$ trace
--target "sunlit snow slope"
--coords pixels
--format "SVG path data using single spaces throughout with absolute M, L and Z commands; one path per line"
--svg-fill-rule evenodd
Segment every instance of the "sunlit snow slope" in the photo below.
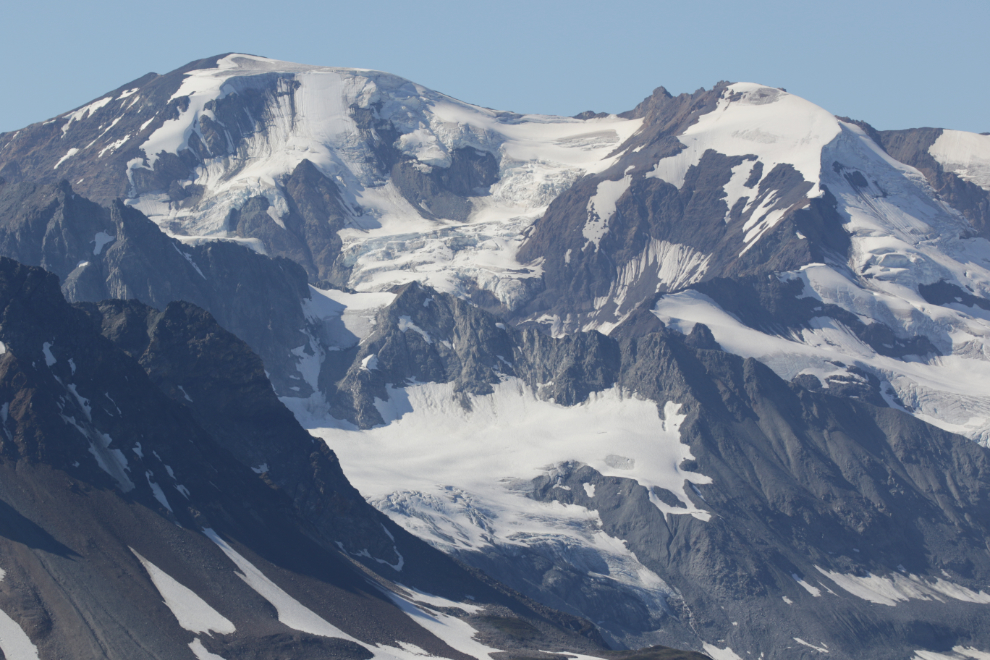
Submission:
M 143 155 L 128 162 L 129 173 L 153 169 L 161 153 L 176 154 L 188 148 L 190 136 L 203 134 L 204 121 L 218 120 L 212 108 L 231 94 L 266 93 L 254 133 L 223 154 L 206 156 L 181 187 L 203 186 L 194 205 L 175 203 L 167 193 L 133 191 L 129 202 L 162 225 L 183 234 L 224 237 L 228 235 L 227 217 L 252 197 L 263 196 L 271 203 L 269 213 L 277 224 L 288 211 L 283 184 L 302 160 L 308 160 L 339 186 L 349 218 L 340 234 L 343 261 L 353 268 L 348 284 L 359 290 L 377 290 L 416 279 L 451 293 L 473 285 L 493 291 L 509 307 L 520 294 L 518 279 L 538 277 L 539 268 L 521 269 L 513 257 L 523 232 L 549 203 L 578 177 L 606 169 L 616 158 L 609 154 L 641 125 L 641 120 L 623 120 L 613 116 L 589 121 L 541 115 L 517 115 L 473 106 L 389 74 L 374 71 L 306 66 L 245 55 L 231 55 L 219 61 L 217 67 L 189 72 L 172 99 L 189 99 L 176 118 L 168 120 L 140 145 Z M 450 166 L 455 150 L 469 149 L 495 156 L 499 180 L 488 190 L 475 191 L 467 218 L 452 219 L 422 203 L 415 206 L 397 189 L 381 159 L 382 139 L 394 140 L 386 147 L 412 159 L 420 174 Z M 391 124 L 398 135 L 381 136 L 358 123 L 357 113 L 371 110 L 377 122 Z

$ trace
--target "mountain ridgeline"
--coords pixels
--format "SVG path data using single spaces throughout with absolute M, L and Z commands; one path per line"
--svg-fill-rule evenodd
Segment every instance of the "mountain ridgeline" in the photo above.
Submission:
M 990 652 L 990 316 L 990 136 L 940 129 L 885 131 L 829 112 L 778 88 L 729 82 L 675 97 L 661 87 L 629 113 L 550 117 L 482 109 L 382 72 L 308 66 L 230 53 L 138 79 L 74 111 L 0 137 L 0 239 L 2 302 L 3 505 L 9 509 L 0 605 L 42 657 L 361 657 L 427 654 L 453 658 L 568 652 L 601 657 L 682 657 L 671 646 L 721 658 L 967 658 Z M 183 619 L 182 598 L 207 612 L 213 627 Z

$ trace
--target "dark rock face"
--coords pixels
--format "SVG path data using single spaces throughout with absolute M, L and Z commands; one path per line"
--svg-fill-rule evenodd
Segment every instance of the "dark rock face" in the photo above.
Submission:
M 286 498 L 232 459 L 183 407 L 173 402 L 149 381 L 139 365 L 98 334 L 88 316 L 64 303 L 55 276 L 0 259 L 0 332 L 7 350 L 0 360 L 0 397 L 6 402 L 3 428 L 3 500 L 20 532 L 5 535 L 5 604 L 22 599 L 13 609 L 18 618 L 44 620 L 44 626 L 27 626 L 44 657 L 191 657 L 185 647 L 195 636 L 178 627 L 128 546 L 201 593 L 252 638 L 285 629 L 229 569 L 210 575 L 221 554 L 198 530 L 213 527 L 239 548 L 255 547 L 257 565 L 270 575 L 303 570 L 304 592 L 329 589 L 358 607 L 401 625 L 403 615 L 386 613 L 347 562 L 311 544 Z M 326 608 L 297 592 L 310 605 L 328 616 Z M 312 576 L 313 562 L 327 562 L 323 571 Z M 238 595 L 233 602 L 221 596 L 224 591 Z M 290 547 L 299 551 L 287 565 Z M 33 594 L 26 603 L 19 594 Z
M 990 310 L 990 301 L 969 292 L 952 283 L 941 280 L 932 284 L 919 286 L 919 292 L 928 303 L 939 305 L 946 305 L 955 303 L 971 307 L 976 307 L 986 310 Z
M 469 592 L 478 604 L 489 603 L 477 624 L 490 642 L 526 655 L 539 647 L 595 652 L 602 644 L 589 624 L 520 598 L 486 577 L 472 573 L 406 533 L 366 504 L 345 480 L 333 454 L 310 438 L 275 400 L 257 357 L 200 309 L 176 302 L 161 313 L 133 301 L 71 307 L 61 296 L 56 276 L 0 257 L 0 396 L 3 412 L 0 427 L 0 506 L 5 512 L 0 528 L 6 574 L 0 589 L 0 607 L 24 629 L 42 656 L 129 658 L 193 657 L 188 645 L 198 638 L 209 651 L 242 657 L 371 657 L 366 645 L 411 643 L 439 657 L 467 658 L 418 625 L 392 603 L 377 586 L 335 547 L 363 547 L 376 526 L 384 530 L 392 552 L 404 555 L 403 582 L 459 601 Z M 301 632 L 281 623 L 270 603 L 234 573 L 244 567 L 233 564 L 201 530 L 209 529 L 299 603 L 356 638 L 358 642 Z M 164 603 L 136 552 L 192 590 L 230 621 L 230 628 L 201 636 L 183 629 Z M 494 616 L 524 627 L 532 634 L 524 641 L 488 628 L 484 618 Z M 260 475 L 249 467 L 261 454 L 271 463 Z M 367 562 L 380 572 L 397 571 Z
M 345 544 L 348 551 L 356 555 L 364 548 L 391 564 L 399 564 L 399 557 L 378 516 L 369 515 L 369 507 L 347 481 L 334 454 L 304 431 L 289 411 L 278 400 L 265 374 L 262 362 L 244 343 L 220 327 L 208 313 L 186 302 L 170 303 L 162 313 L 133 301 L 114 301 L 81 306 L 100 325 L 102 334 L 139 362 L 153 382 L 174 401 L 191 410 L 195 418 L 238 462 L 260 474 L 290 496 L 300 514 L 327 537 Z
M 261 239 L 269 255 L 284 257 L 304 267 L 310 281 L 327 281 L 342 285 L 346 283 L 349 272 L 339 258 L 342 243 L 337 233 L 346 226 L 349 215 L 337 185 L 325 176 L 307 159 L 295 168 L 285 184 L 285 193 L 290 212 L 282 217 L 279 225 L 269 213 L 270 204 L 265 197 L 252 197 L 241 209 L 232 211 L 228 220 L 229 230 L 238 236 Z

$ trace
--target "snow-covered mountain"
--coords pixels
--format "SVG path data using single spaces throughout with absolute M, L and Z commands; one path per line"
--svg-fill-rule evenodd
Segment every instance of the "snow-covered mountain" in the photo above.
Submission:
M 73 301 L 134 296 L 155 307 L 186 299 L 203 307 L 262 356 L 278 395 L 312 433 L 324 438 L 362 494 L 404 528 L 550 606 L 590 619 L 614 645 L 670 644 L 720 657 L 815 657 L 908 657 L 912 654 L 990 652 L 986 615 L 990 590 L 988 482 L 990 269 L 990 136 L 938 129 L 883 131 L 830 113 L 781 89 L 737 82 L 674 97 L 661 88 L 628 113 L 571 118 L 519 115 L 472 106 L 385 73 L 296 65 L 243 54 L 198 61 L 164 76 L 150 74 L 72 112 L 0 137 L 0 251 L 56 272 Z
M 456 563 L 409 534 L 369 506 L 346 480 L 333 453 L 303 430 L 275 397 L 258 357 L 199 308 L 179 301 L 159 311 L 132 300 L 72 306 L 62 298 L 54 275 L 0 257 L 0 444 L 1 452 L 0 650 L 6 658 L 342 658 L 487 657 L 507 650 L 522 657 L 537 657 L 547 648 L 594 658 L 607 652 L 591 624 L 541 606 Z

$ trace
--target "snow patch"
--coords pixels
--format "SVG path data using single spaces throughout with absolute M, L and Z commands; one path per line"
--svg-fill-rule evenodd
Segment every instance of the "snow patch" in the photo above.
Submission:
M 877 576 L 869 573 L 864 577 L 834 572 L 815 566 L 819 571 L 842 589 L 859 598 L 875 603 L 890 606 L 913 599 L 943 602 L 948 598 L 978 604 L 990 604 L 990 594 L 983 591 L 975 592 L 965 587 L 950 582 L 941 578 L 931 578 L 925 579 L 911 574 L 891 573 L 888 577 Z
M 411 317 L 406 315 L 404 315 L 399 317 L 398 324 L 398 329 L 402 332 L 406 333 L 409 329 L 415 331 L 423 337 L 427 344 L 432 344 L 433 342 L 430 334 L 412 322 Z
M 213 529 L 207 528 L 202 532 L 215 543 L 240 570 L 236 573 L 245 583 L 266 600 L 276 609 L 279 621 L 292 629 L 315 635 L 346 640 L 361 644 L 359 641 L 331 624 L 288 594 L 268 578 L 250 562 L 234 550 Z
M 94 102 L 75 111 L 66 114 L 61 117 L 68 119 L 61 128 L 63 136 L 66 134 L 74 122 L 83 120 L 90 117 L 113 100 L 113 97 L 105 97 Z
M 408 599 L 416 603 L 422 603 L 428 606 L 443 608 L 453 608 L 460 609 L 470 614 L 475 614 L 483 611 L 484 607 L 467 603 L 452 600 L 424 592 L 414 588 L 398 583 L 394 584 L 409 595 Z
M 170 609 L 182 628 L 195 633 L 210 633 L 231 634 L 236 631 L 234 624 L 220 614 L 193 591 L 180 583 L 133 549 L 129 547 L 148 573 L 152 581 L 162 597 L 166 606 Z
M 812 649 L 825 654 L 830 653 L 824 646 L 818 647 L 800 638 L 794 637 L 794 641 L 801 645 L 805 646 Z
M 198 637 L 188 645 L 198 660 L 226 660 L 221 656 L 217 655 L 210 652 L 205 648 Z
M 4 611 L 0 609 L 0 647 L 5 657 L 14 660 L 40 660 L 37 648 L 19 624 L 15 621 Z
M 122 146 L 130 139 L 131 135 L 125 135 L 124 137 L 109 144 L 104 147 L 98 154 L 98 158 L 102 158 L 102 157 L 108 150 L 112 153 L 118 150 Z
M 172 243 L 172 247 L 188 262 L 203 279 L 206 279 L 206 277 L 195 262 L 194 262 L 191 254 L 184 252 L 174 243 Z
M 5 612 L 0 609 L 0 651 L 3 651 L 4 656 L 12 660 L 41 660 L 38 656 L 38 649 L 28 636 L 24 629 Z M 0 568 L 0 582 L 7 576 L 7 572 Z
M 158 484 L 152 480 L 153 473 L 150 471 L 146 471 L 146 478 L 154 496 L 158 502 L 170 512 L 174 514 L 174 512 L 162 490 Z
M 30 638 L 17 622 L 12 619 L 5 611 L 0 610 L 0 649 L 5 657 L 11 660 L 40 660 L 36 646 L 31 642 Z M 0 568 L 0 582 L 5 578 L 6 572 Z
M 42 348 L 45 359 L 46 365 L 51 368 L 57 361 L 51 351 L 51 346 L 54 345 L 50 342 L 44 342 Z
M 454 649 L 474 658 L 486 658 L 492 660 L 492 653 L 504 653 L 499 649 L 493 648 L 479 642 L 474 639 L 478 631 L 459 618 L 438 612 L 427 612 L 410 600 L 390 591 L 382 589 L 383 593 L 408 616 L 416 623 L 441 639 Z M 446 601 L 454 607 L 463 608 L 462 604 L 451 601 Z
M 94 239 L 95 246 L 94 247 L 93 254 L 97 256 L 100 255 L 104 246 L 109 243 L 115 241 L 115 236 L 112 236 L 102 231 L 95 234 Z
M 121 450 L 108 448 L 113 441 L 109 435 L 94 429 L 90 434 L 76 424 L 77 429 L 90 440 L 89 450 L 96 460 L 99 467 L 112 477 L 125 494 L 136 487 L 124 471 L 129 469 L 127 459 Z
M 803 588 L 807 591 L 814 597 L 821 597 L 821 592 L 818 588 L 811 585 L 802 578 L 796 574 L 792 574 L 792 578 Z
M 715 645 L 707 643 L 703 643 L 703 649 L 708 656 L 715 660 L 743 660 L 740 656 L 735 653 L 729 646 L 724 649 L 720 649 Z
M 595 497 L 595 492 L 596 488 L 594 484 L 588 483 L 583 483 L 583 488 L 587 496 L 591 498 Z
M 77 148 L 70 148 L 65 155 L 61 158 L 57 162 L 53 168 L 53 169 L 57 169 L 60 165 L 68 159 L 77 154 L 81 150 Z
M 964 647 L 960 645 L 953 647 L 952 652 L 948 654 L 922 650 L 917 650 L 911 660 L 990 660 L 990 652 L 981 651 L 972 647 Z
M 321 324 L 324 334 L 335 347 L 348 348 L 366 340 L 373 333 L 378 311 L 394 302 L 396 294 L 389 292 L 365 293 L 349 293 L 333 289 L 327 290 L 317 288 L 310 285 L 310 298 L 303 301 L 303 312 L 309 320 Z
M 586 245 L 593 242 L 596 252 L 603 236 L 607 233 L 609 221 L 615 212 L 617 202 L 628 189 L 631 184 L 632 174 L 628 174 L 621 179 L 616 181 L 603 180 L 599 183 L 596 189 L 596 193 L 589 198 L 587 209 L 588 216 L 585 225 L 582 230 L 583 235 L 586 239 Z M 569 252 L 564 261 L 569 262 Z

